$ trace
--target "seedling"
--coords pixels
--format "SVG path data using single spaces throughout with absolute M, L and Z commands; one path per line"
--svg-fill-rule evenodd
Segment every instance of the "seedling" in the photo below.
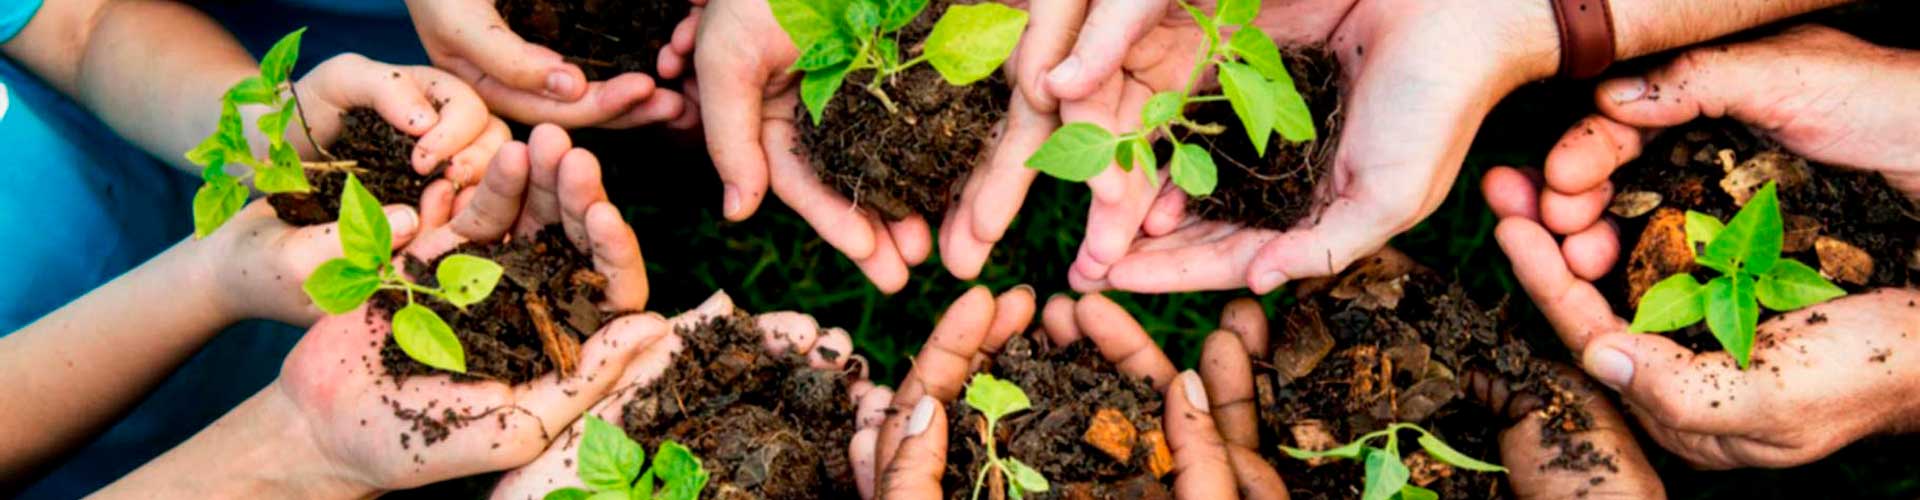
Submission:
M 1073 122 L 1055 131 L 1025 164 L 1064 181 L 1085 182 L 1115 163 L 1130 172 L 1136 164 L 1145 166 L 1149 177 L 1157 186 L 1159 162 L 1152 146 L 1156 140 L 1168 140 L 1175 146 L 1168 166 L 1173 183 L 1195 197 L 1212 194 L 1218 180 L 1216 165 L 1205 147 L 1182 141 L 1174 126 L 1194 134 L 1217 135 L 1226 131 L 1221 124 L 1194 122 L 1184 114 L 1189 104 L 1227 100 L 1259 155 L 1265 156 L 1270 134 L 1277 132 L 1284 140 L 1296 143 L 1317 139 L 1313 117 L 1288 72 L 1275 43 L 1251 23 L 1261 9 L 1261 0 L 1220 0 L 1216 16 L 1211 17 L 1183 1 L 1179 2 L 1206 36 L 1206 48 L 1193 69 L 1186 90 L 1156 93 L 1145 103 L 1137 132 L 1117 135 L 1093 123 Z M 1209 67 L 1217 69 L 1223 94 L 1196 96 L 1194 85 Z M 1221 36 L 1225 27 L 1237 27 L 1230 38 Z
M 911 23 L 926 7 L 930 0 L 770 0 L 773 15 L 802 54 L 788 71 L 805 73 L 800 86 L 801 97 L 815 124 L 819 124 L 823 112 L 851 71 L 873 69 L 873 77 L 862 84 L 867 93 L 879 100 L 890 113 L 899 110 L 881 86 L 888 78 L 924 62 L 932 65 L 951 86 L 966 86 L 992 75 L 1010 55 L 1028 21 L 1026 12 L 996 3 L 952 6 L 936 23 L 918 56 L 902 61 L 898 31 Z
M 588 415 L 584 434 L 577 457 L 579 477 L 588 488 L 567 487 L 551 491 L 544 498 L 548 500 L 646 500 L 696 500 L 709 479 L 709 473 L 690 449 L 672 440 L 662 442 L 653 457 L 651 466 L 642 471 L 645 460 L 643 447 L 617 427 L 595 416 Z
M 1816 269 L 1794 260 L 1781 258 L 1784 241 L 1784 229 L 1777 196 L 1777 186 L 1770 180 L 1725 226 L 1714 216 L 1688 211 L 1685 221 L 1685 232 L 1698 264 L 1722 274 L 1702 286 L 1690 273 L 1675 274 L 1653 285 L 1642 297 L 1629 330 L 1636 333 L 1672 331 L 1705 320 L 1710 331 L 1743 370 L 1748 367 L 1756 333 L 1760 305 L 1785 313 L 1846 295 L 1845 291 L 1828 281 Z
M 502 267 L 491 260 L 464 254 L 451 255 L 441 260 L 436 270 L 439 286 L 431 288 L 416 284 L 403 275 L 391 258 L 391 229 L 379 201 L 349 172 L 342 195 L 337 228 L 344 256 L 324 262 L 304 282 L 303 289 L 316 305 L 329 314 L 341 314 L 357 308 L 379 290 L 405 291 L 408 304 L 392 315 L 393 339 L 410 358 L 432 367 L 460 373 L 466 373 L 464 350 L 451 328 L 437 313 L 416 302 L 415 295 L 422 294 L 438 298 L 461 308 L 480 302 L 490 295 L 503 273 Z
M 1308 451 L 1281 445 L 1281 450 L 1295 459 L 1306 460 L 1321 457 L 1362 461 L 1365 468 L 1362 500 L 1433 500 L 1439 498 L 1436 492 L 1410 483 L 1411 472 L 1402 461 L 1398 447 L 1398 434 L 1405 429 L 1419 432 L 1417 441 L 1430 457 L 1448 465 L 1474 471 L 1507 473 L 1506 468 L 1472 458 L 1452 448 L 1436 436 L 1417 425 L 1406 423 L 1395 423 L 1382 430 L 1366 434 L 1343 446 L 1321 451 Z M 1387 438 L 1385 447 L 1372 447 L 1366 443 L 1381 437 Z
M 982 437 L 989 459 L 976 476 L 972 498 L 978 499 L 985 480 L 990 472 L 1002 475 L 1012 499 L 1021 500 L 1027 492 L 1047 492 L 1050 487 L 1048 480 L 1037 470 L 1012 457 L 1001 458 L 997 454 L 995 439 L 997 422 L 1010 414 L 1031 408 L 1031 403 L 1025 392 L 1013 383 L 999 379 L 990 374 L 983 373 L 973 376 L 968 385 L 964 399 L 967 404 L 983 414 L 986 422 L 986 430 Z
M 285 139 L 286 128 L 297 119 L 313 141 L 299 110 L 299 101 L 288 78 L 297 58 L 304 27 L 280 39 L 261 60 L 259 75 L 251 76 L 228 89 L 221 101 L 221 114 L 216 131 L 184 155 L 189 161 L 202 167 L 203 184 L 194 196 L 193 207 L 196 238 L 207 236 L 236 214 L 246 202 L 250 191 L 241 182 L 250 177 L 254 187 L 265 193 L 310 192 L 305 170 L 351 170 L 353 162 L 305 162 Z M 265 105 L 271 110 L 257 120 L 257 129 L 269 141 L 268 154 L 263 158 L 255 155 L 247 138 L 239 111 L 240 105 Z M 227 164 L 251 167 L 236 176 L 225 172 Z

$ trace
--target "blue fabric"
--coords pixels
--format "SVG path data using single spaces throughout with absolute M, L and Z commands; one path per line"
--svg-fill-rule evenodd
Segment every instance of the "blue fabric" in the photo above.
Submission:
M 0 0 L 0 43 L 4 43 L 10 40 L 22 30 L 37 11 L 42 4 L 42 0 Z

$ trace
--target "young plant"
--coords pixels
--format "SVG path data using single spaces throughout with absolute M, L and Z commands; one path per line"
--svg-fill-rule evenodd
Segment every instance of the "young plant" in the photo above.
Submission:
M 695 500 L 709 480 L 709 473 L 690 449 L 672 440 L 663 441 L 655 452 L 651 465 L 642 472 L 645 460 L 643 447 L 617 427 L 595 416 L 588 415 L 584 434 L 577 457 L 578 475 L 588 488 L 567 487 L 548 492 L 544 500 L 647 500 Z
M 206 237 L 228 220 L 246 204 L 249 191 L 241 182 L 250 177 L 254 187 L 265 193 L 306 192 L 311 190 L 305 174 L 306 169 L 335 170 L 350 168 L 351 162 L 304 162 L 285 138 L 287 127 L 298 119 L 306 129 L 299 112 L 299 104 L 289 77 L 296 60 L 305 27 L 284 36 L 262 57 L 259 75 L 251 76 L 229 88 L 221 100 L 221 114 L 216 131 L 184 155 L 189 161 L 202 167 L 203 184 L 196 193 L 193 202 L 195 237 Z M 255 156 L 247 139 L 239 110 L 239 105 L 263 105 L 271 109 L 257 120 L 257 129 L 269 141 L 266 157 Z M 229 164 L 250 167 L 238 175 L 229 174 L 225 168 Z
M 992 75 L 1010 55 L 1028 21 L 1027 13 L 995 2 L 953 6 L 939 19 L 925 41 L 920 55 L 902 61 L 898 31 L 912 22 L 926 7 L 930 0 L 770 0 L 774 16 L 802 54 L 789 70 L 805 73 L 801 83 L 801 97 L 816 125 L 826 107 L 852 71 L 871 69 L 874 75 L 861 85 L 891 112 L 899 111 L 881 86 L 888 78 L 924 62 L 930 63 L 951 86 L 966 86 Z
M 1783 313 L 1843 296 L 1847 293 L 1827 280 L 1816 269 L 1794 260 L 1781 258 L 1784 241 L 1783 219 L 1779 208 L 1776 185 L 1770 180 L 1726 225 L 1710 215 L 1690 211 L 1686 214 L 1685 232 L 1696 263 L 1722 274 L 1703 285 L 1687 273 L 1674 274 L 1651 287 L 1642 297 L 1629 330 L 1636 333 L 1673 331 L 1703 320 L 1724 349 L 1732 355 L 1742 369 L 1748 367 L 1756 333 L 1760 305 Z
M 1014 384 L 982 372 L 972 377 L 968 384 L 964 398 L 966 403 L 984 415 L 987 428 L 982 437 L 989 459 L 976 476 L 972 497 L 977 500 L 989 472 L 1001 474 L 1012 498 L 1019 500 L 1028 492 L 1047 492 L 1050 487 L 1048 480 L 1037 470 L 1012 457 L 998 457 L 995 438 L 997 422 L 1010 414 L 1031 408 L 1031 402 L 1023 390 Z
M 1182 0 L 1181 4 L 1205 34 L 1208 44 L 1191 73 L 1186 90 L 1156 93 L 1145 103 L 1137 132 L 1117 135 L 1091 123 L 1075 122 L 1058 129 L 1027 161 L 1025 165 L 1066 181 L 1085 182 L 1115 163 L 1130 172 L 1136 164 L 1143 165 L 1154 184 L 1159 182 L 1153 142 L 1163 139 L 1173 143 L 1173 155 L 1168 165 L 1173 182 L 1192 196 L 1211 195 L 1219 179 L 1215 164 L 1207 148 L 1181 140 L 1174 127 L 1200 135 L 1216 135 L 1226 132 L 1221 124 L 1194 122 L 1184 114 L 1189 104 L 1227 100 L 1259 155 L 1265 156 L 1270 134 L 1277 132 L 1286 141 L 1300 143 L 1318 138 L 1312 115 L 1295 85 L 1274 42 L 1251 23 L 1261 9 L 1261 0 L 1220 0 L 1216 16 L 1210 17 Z M 1209 67 L 1217 69 L 1223 94 L 1194 96 L 1194 85 Z M 1229 38 L 1221 34 L 1226 27 L 1238 27 Z
M 349 172 L 342 195 L 337 228 L 344 256 L 324 262 L 303 282 L 303 289 L 315 304 L 328 314 L 341 314 L 357 308 L 379 290 L 397 290 L 405 292 L 409 304 L 393 314 L 391 323 L 394 340 L 410 358 L 432 367 L 459 373 L 466 373 L 464 350 L 451 328 L 438 314 L 414 301 L 416 293 L 436 297 L 463 309 L 488 297 L 502 276 L 503 268 L 491 260 L 464 254 L 451 255 L 441 260 L 436 270 L 439 287 L 431 288 L 416 284 L 403 275 L 391 258 L 391 229 L 379 201 Z
M 1403 463 L 1398 447 L 1398 433 L 1404 430 L 1413 430 L 1420 434 L 1417 441 L 1429 456 L 1443 463 L 1464 469 L 1483 472 L 1507 472 L 1506 468 L 1472 458 L 1454 449 L 1426 430 L 1410 423 L 1394 423 L 1385 429 L 1366 434 L 1343 446 L 1321 451 L 1307 451 L 1281 445 L 1281 450 L 1295 459 L 1331 458 L 1362 461 L 1365 466 L 1363 500 L 1433 500 L 1439 498 L 1436 492 L 1409 483 L 1411 472 Z M 1386 445 L 1382 447 L 1367 446 L 1368 442 L 1381 437 L 1386 437 Z

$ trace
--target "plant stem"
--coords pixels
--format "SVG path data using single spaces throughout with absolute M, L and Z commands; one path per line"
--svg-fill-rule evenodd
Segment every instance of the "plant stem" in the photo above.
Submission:
M 879 99 L 890 114 L 898 114 L 898 108 L 895 104 L 876 83 L 865 86 L 869 93 Z
M 326 160 L 331 161 L 337 159 L 331 153 L 313 138 L 308 122 L 304 112 L 304 108 L 298 93 L 297 86 L 292 82 L 288 82 L 287 84 L 291 98 L 295 106 L 297 118 L 304 135 L 317 152 Z
M 1212 96 L 1201 96 L 1191 97 L 1187 99 L 1187 102 L 1192 103 L 1201 103 L 1210 102 L 1227 101 L 1228 97 L 1224 95 L 1214 95 Z

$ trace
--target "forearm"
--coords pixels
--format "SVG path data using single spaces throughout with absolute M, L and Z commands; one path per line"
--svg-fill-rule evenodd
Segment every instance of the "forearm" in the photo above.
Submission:
M 93 498 L 372 498 L 377 492 L 328 465 L 334 463 L 318 449 L 308 423 L 277 385 L 270 385 L 186 442 L 94 494 Z
M 1670 0 L 1609 0 L 1613 22 L 1616 60 L 1625 60 L 1699 43 L 1794 16 L 1841 4 L 1849 0 L 1700 0 L 1679 2 Z M 1517 9 L 1533 19 L 1517 29 L 1524 30 L 1526 36 L 1518 37 L 1533 49 L 1520 52 L 1532 55 L 1523 62 L 1523 70 L 1531 80 L 1552 77 L 1558 70 L 1561 43 L 1551 8 L 1537 9 Z M 1543 7 L 1553 0 L 1538 0 Z
M 0 440 L 9 444 L 0 451 L 0 480 L 24 477 L 36 465 L 43 465 L 97 434 L 140 401 L 148 391 L 233 319 L 216 299 L 197 260 L 201 251 L 192 240 L 179 244 L 129 272 L 14 333 L 0 339 L 0 379 L 9 381 L 0 391 Z

